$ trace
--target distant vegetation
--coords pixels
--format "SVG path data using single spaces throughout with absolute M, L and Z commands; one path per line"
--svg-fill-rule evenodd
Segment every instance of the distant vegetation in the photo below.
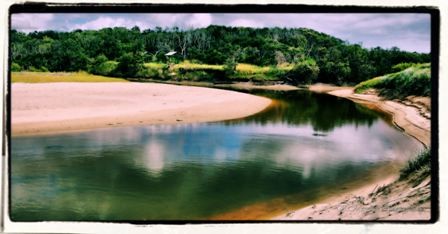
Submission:
M 53 73 L 43 72 L 12 72 L 11 77 L 13 83 L 19 83 L 17 82 L 28 83 L 35 83 L 58 82 L 126 82 L 127 80 L 119 78 L 111 78 L 102 76 L 94 75 L 89 74 L 85 72 L 68 73 L 62 72 Z
M 429 62 L 424 64 L 412 64 L 404 70 L 397 72 L 378 77 L 362 82 L 355 87 L 355 93 L 361 93 L 372 88 L 378 90 L 380 95 L 389 98 L 403 98 L 407 96 L 413 95 L 422 96 L 431 96 L 431 70 Z
M 403 69 L 394 65 L 401 64 L 426 63 L 430 61 L 430 55 L 426 54 L 401 51 L 397 48 L 387 49 L 378 48 L 366 49 L 360 45 L 349 43 L 329 35 L 304 28 L 293 29 L 283 28 L 253 28 L 210 26 L 202 29 L 182 30 L 176 28 L 164 29 L 158 28 L 141 31 L 137 26 L 131 29 L 121 28 L 107 28 L 99 30 L 75 30 L 71 32 L 44 31 L 40 32 L 24 33 L 12 30 L 11 35 L 12 71 L 40 71 L 61 72 L 86 71 L 93 74 L 126 78 L 177 79 L 216 81 L 222 80 L 231 81 L 247 80 L 264 81 L 281 81 L 296 84 L 318 82 L 338 84 L 356 84 L 362 81 L 385 74 Z M 172 56 L 165 56 L 170 51 L 177 52 Z

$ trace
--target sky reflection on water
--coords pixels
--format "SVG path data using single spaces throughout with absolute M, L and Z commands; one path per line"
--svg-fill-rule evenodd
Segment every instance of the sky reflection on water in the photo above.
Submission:
M 323 188 L 362 178 L 363 173 L 392 162 L 402 162 L 406 160 L 421 148 L 421 144 L 394 128 L 375 113 L 346 100 L 304 92 L 295 91 L 283 93 L 263 92 L 265 96 L 279 99 L 278 104 L 258 114 L 243 119 L 211 123 L 125 127 L 49 136 L 12 138 L 12 208 L 11 217 L 15 220 L 154 220 L 177 219 L 202 219 L 258 202 L 298 193 L 310 194 Z

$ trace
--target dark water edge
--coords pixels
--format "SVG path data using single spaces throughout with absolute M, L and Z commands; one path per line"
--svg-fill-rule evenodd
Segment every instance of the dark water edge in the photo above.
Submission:
M 39 221 L 48 220 L 67 221 L 132 220 L 136 221 L 153 220 L 203 220 L 250 205 L 285 198 L 287 206 L 295 206 L 321 197 L 327 187 L 329 195 L 335 184 L 343 185 L 355 181 L 362 181 L 364 175 L 379 168 L 405 161 L 421 148 L 421 144 L 396 129 L 377 113 L 345 99 L 303 91 L 249 91 L 254 94 L 274 98 L 274 104 L 260 113 L 241 119 L 211 123 L 127 127 L 45 136 L 12 138 L 11 172 L 11 218 L 16 221 Z

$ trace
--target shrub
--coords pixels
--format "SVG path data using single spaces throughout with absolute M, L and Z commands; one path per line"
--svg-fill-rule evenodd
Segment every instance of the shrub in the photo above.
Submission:
M 100 55 L 93 59 L 88 66 L 88 71 L 93 74 L 107 76 L 111 76 L 115 75 L 113 73 L 116 68 L 117 68 L 118 62 L 114 61 L 109 61 L 106 56 L 102 55 Z
M 114 61 L 107 61 L 102 63 L 97 67 L 97 71 L 99 75 L 102 75 L 106 76 L 111 75 L 116 68 L 117 68 L 118 64 L 118 62 Z
M 287 73 L 287 71 L 283 69 L 280 69 L 276 67 L 270 67 L 270 69 L 265 73 L 268 78 L 269 79 L 271 80 L 276 79 L 280 79 L 284 77 Z
M 22 70 L 22 67 L 18 64 L 13 62 L 11 65 L 11 71 L 14 72 L 18 72 Z
M 30 66 L 27 70 L 31 72 L 46 72 L 50 71 L 44 66 L 40 66 L 42 67 L 37 68 L 33 66 Z
M 227 77 L 228 77 L 235 74 L 237 65 L 236 61 L 232 58 L 230 58 L 226 60 L 224 64 L 224 71 Z
M 31 72 L 39 72 L 41 71 L 33 66 L 30 66 L 30 68 L 29 66 L 27 70 Z
M 319 68 L 314 59 L 306 59 L 295 64 L 293 68 L 286 74 L 286 78 L 288 82 L 292 83 L 294 85 L 306 83 L 307 84 L 311 83 L 317 79 L 319 72 Z
M 133 53 L 127 53 L 123 55 L 118 59 L 118 64 L 115 70 L 114 69 L 114 74 L 120 77 L 137 77 L 143 72 L 144 68 L 143 58 L 141 55 Z

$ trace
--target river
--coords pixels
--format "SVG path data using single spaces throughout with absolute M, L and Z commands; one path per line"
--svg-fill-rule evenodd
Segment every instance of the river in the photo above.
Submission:
M 318 94 L 303 90 L 288 91 L 250 91 L 255 94 L 268 97 L 274 100 L 272 105 L 260 113 L 241 119 L 209 123 L 139 126 L 104 129 L 44 136 L 13 137 L 11 141 L 10 208 L 11 219 L 15 221 L 155 221 L 178 220 L 205 220 L 248 207 L 247 214 L 254 205 L 267 203 L 281 199 L 283 206 L 297 206 L 332 194 L 335 189 L 345 189 L 354 183 L 366 181 L 376 174 L 395 173 L 402 164 L 422 149 L 422 144 L 394 127 L 386 115 L 373 111 L 347 100 L 324 94 Z M 261 217 L 266 217 L 277 209 L 266 206 Z

